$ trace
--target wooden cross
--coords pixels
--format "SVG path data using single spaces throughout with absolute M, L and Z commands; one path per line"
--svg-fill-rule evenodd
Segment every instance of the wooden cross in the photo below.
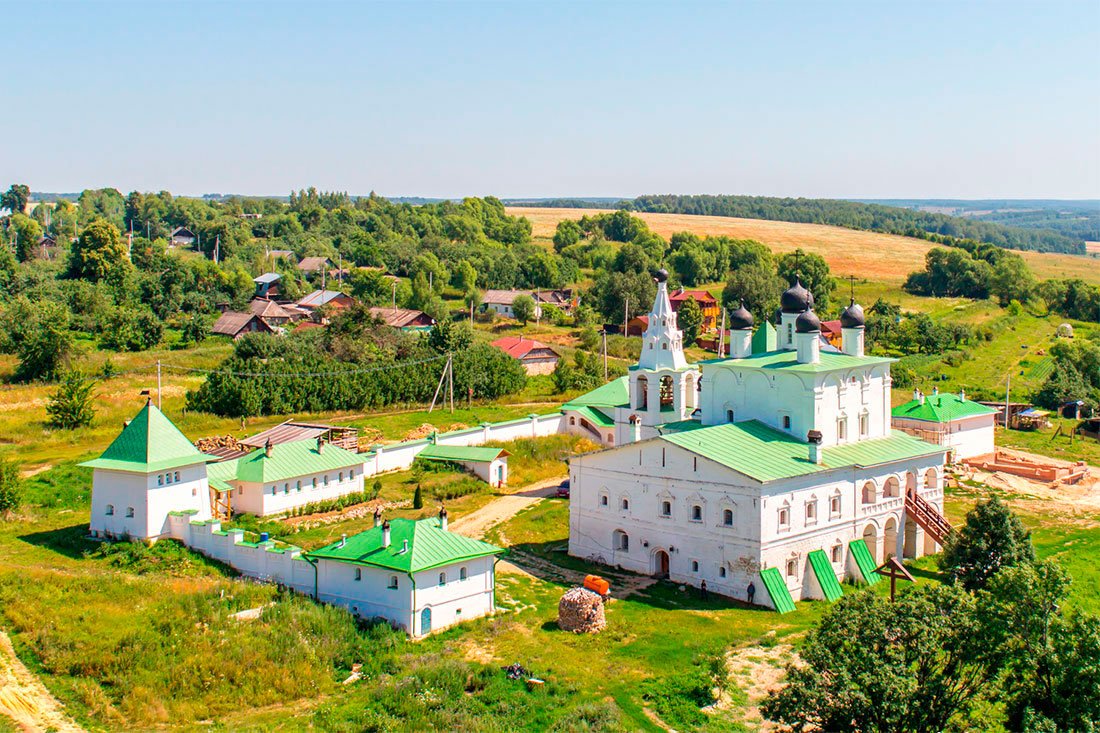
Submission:
M 912 582 L 916 582 L 912 576 L 896 557 L 892 556 L 884 563 L 874 571 L 883 576 L 890 578 L 890 594 L 891 602 L 895 601 L 896 587 L 896 583 L 899 578 Z

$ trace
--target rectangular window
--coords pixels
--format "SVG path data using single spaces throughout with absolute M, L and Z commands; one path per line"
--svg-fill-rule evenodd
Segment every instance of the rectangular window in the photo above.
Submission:
M 671 517 L 671 502 L 666 500 L 661 502 L 661 516 L 666 517 Z
M 791 417 L 788 415 L 782 415 L 782 423 L 783 429 L 788 430 L 791 428 Z
M 860 433 L 861 437 L 866 437 L 869 433 L 869 417 L 867 413 L 865 413 L 860 416 Z
M 797 561 L 792 559 L 787 561 L 786 570 L 787 576 L 792 578 L 796 576 L 797 572 Z
M 789 527 L 789 508 L 781 508 L 778 513 L 778 523 L 781 528 Z
M 355 581 L 361 581 L 362 577 L 362 572 L 360 568 L 355 568 L 355 575 L 354 577 Z
M 817 518 L 817 506 L 816 502 L 811 502 L 806 504 L 806 514 L 807 522 L 816 522 Z
M 830 512 L 831 516 L 839 516 L 841 512 L 841 498 L 839 496 L 831 498 L 830 503 Z
M 847 436 L 847 422 L 846 418 L 838 418 L 837 425 L 837 432 L 838 440 L 842 441 L 846 440 Z

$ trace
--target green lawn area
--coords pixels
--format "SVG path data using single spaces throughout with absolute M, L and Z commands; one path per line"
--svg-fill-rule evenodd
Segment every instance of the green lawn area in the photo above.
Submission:
M 1092 465 L 1100 467 L 1100 441 L 1075 435 L 1071 441 L 1069 435 L 1079 421 L 1064 419 L 1052 419 L 1053 427 L 1036 431 L 1008 430 L 996 428 L 996 444 L 1000 447 L 1020 450 L 1070 461 L 1083 460 Z M 1063 427 L 1061 434 L 1056 435 L 1059 426 Z

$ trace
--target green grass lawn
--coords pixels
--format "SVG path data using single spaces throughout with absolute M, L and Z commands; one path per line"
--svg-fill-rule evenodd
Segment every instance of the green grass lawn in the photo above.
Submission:
M 1031 431 L 996 429 L 996 444 L 1000 447 L 1020 450 L 1070 461 L 1083 460 L 1092 465 L 1100 467 L 1100 442 L 1093 439 L 1074 436 L 1071 441 L 1070 434 L 1077 424 L 1077 420 L 1060 419 L 1054 418 L 1052 427 L 1042 430 Z M 1059 425 L 1063 431 L 1056 435 Z

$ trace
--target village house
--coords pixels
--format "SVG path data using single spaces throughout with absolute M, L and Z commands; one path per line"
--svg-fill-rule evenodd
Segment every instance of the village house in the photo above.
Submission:
M 414 637 L 420 637 L 467 620 L 491 614 L 495 611 L 495 561 L 502 548 L 448 531 L 446 509 L 441 509 L 439 516 L 421 520 L 395 519 L 384 521 L 377 514 L 375 527 L 306 554 L 310 561 L 316 563 L 319 600 L 348 608 L 355 615 L 366 618 L 385 618 Z
M 528 375 L 549 374 L 553 372 L 560 358 L 559 354 L 552 348 L 541 342 L 519 336 L 507 336 L 494 341 L 490 344 L 522 363 Z
M 273 328 L 259 316 L 252 312 L 246 313 L 231 311 L 224 311 L 212 327 L 212 334 L 228 336 L 234 340 L 238 340 L 248 333 L 274 333 Z
M 269 272 L 253 278 L 255 285 L 255 291 L 253 297 L 270 298 L 280 295 L 280 283 L 282 276 L 277 273 Z
M 700 307 L 703 317 L 701 332 L 706 332 L 719 328 L 720 307 L 717 298 L 707 290 L 687 290 L 682 288 L 669 293 L 669 299 L 673 312 L 678 314 L 680 309 L 687 300 L 695 300 Z
M 279 259 L 283 259 L 291 263 L 297 264 L 296 257 L 293 251 L 282 249 L 269 250 L 268 254 L 273 262 Z
M 823 321 L 821 324 L 821 335 L 823 340 L 836 349 L 842 348 L 842 327 L 840 319 L 839 320 Z
M 197 520 L 210 519 L 212 505 L 206 467 L 211 458 L 199 452 L 192 444 L 158 408 L 149 401 L 133 419 L 127 422 L 119 435 L 99 458 L 79 464 L 93 469 L 90 532 L 92 536 L 106 538 L 156 539 L 168 533 L 168 516 L 175 511 L 190 511 Z
M 174 229 L 171 233 L 169 239 L 169 245 L 178 247 L 181 246 L 193 246 L 197 241 L 196 235 L 189 228 L 180 226 Z
M 428 315 L 421 311 L 413 309 L 382 307 L 371 307 L 369 310 L 372 317 L 383 322 L 385 325 L 405 331 L 427 331 L 435 324 L 435 320 Z
M 313 311 L 324 306 L 332 310 L 343 310 L 356 303 L 354 298 L 339 291 L 326 289 L 324 290 L 316 290 L 300 299 L 297 303 L 298 307 L 307 311 Z
M 483 292 L 480 308 L 481 312 L 493 312 L 509 318 L 514 318 L 513 304 L 516 298 L 520 296 L 530 297 L 534 300 L 534 291 L 514 290 L 498 290 L 490 289 Z M 534 311 L 534 318 L 541 318 L 541 307 L 536 301 Z
M 271 329 L 283 327 L 302 316 L 301 312 L 296 309 L 292 311 L 273 301 L 266 298 L 255 298 L 249 302 L 250 313 L 262 319 Z
M 297 264 L 298 269 L 307 276 L 319 273 L 325 270 L 331 270 L 334 266 L 327 257 L 312 256 L 301 259 Z
M 784 293 L 776 330 L 758 329 L 744 306 L 731 313 L 730 357 L 688 364 L 662 270 L 639 361 L 624 378 L 563 406 L 569 429 L 607 437 L 608 448 L 572 459 L 569 554 L 699 587 L 704 580 L 711 591 L 743 599 L 751 582 L 759 589 L 753 601 L 782 610 L 793 608 L 793 598 L 836 598 L 842 578 L 876 582 L 875 566 L 890 556 L 917 557 L 934 551 L 948 529 L 942 516 L 944 449 L 890 429 L 890 359 L 864 355 L 862 309 L 853 302 L 843 313 L 843 350 L 823 352 L 811 294 L 797 282 Z
M 936 388 L 930 396 L 914 390 L 913 400 L 892 409 L 892 427 L 931 443 L 949 448 L 949 461 L 953 462 L 995 453 L 994 428 L 998 410 L 966 399 L 965 393 L 941 393 Z

